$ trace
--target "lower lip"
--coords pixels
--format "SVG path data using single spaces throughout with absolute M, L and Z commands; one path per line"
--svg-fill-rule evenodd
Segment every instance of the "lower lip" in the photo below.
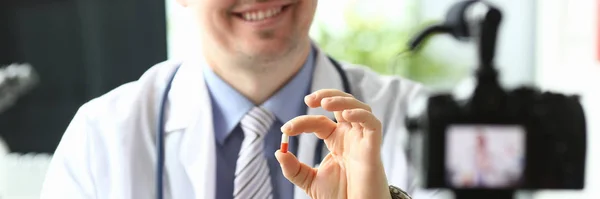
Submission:
M 280 21 L 289 11 L 292 5 L 287 5 L 282 7 L 281 11 L 275 16 L 270 17 L 262 20 L 250 21 L 244 19 L 241 15 L 235 13 L 235 17 L 247 24 L 257 27 L 265 27 L 273 25 Z

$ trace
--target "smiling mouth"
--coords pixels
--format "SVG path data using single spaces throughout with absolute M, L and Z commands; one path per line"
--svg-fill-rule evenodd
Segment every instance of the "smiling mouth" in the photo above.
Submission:
M 286 5 L 284 6 L 283 6 L 261 10 L 257 10 L 240 13 L 234 13 L 234 15 L 241 19 L 245 21 L 252 22 L 257 22 L 261 21 L 278 16 L 283 12 L 287 10 L 290 6 L 291 5 Z

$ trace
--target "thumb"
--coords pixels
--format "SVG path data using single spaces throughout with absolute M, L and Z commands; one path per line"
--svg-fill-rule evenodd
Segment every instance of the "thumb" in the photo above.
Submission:
M 299 160 L 290 152 L 282 153 L 279 149 L 275 153 L 276 158 L 279 162 L 281 166 L 284 176 L 292 183 L 306 191 L 309 191 L 310 186 L 316 174 L 316 170 L 309 166 L 303 163 L 299 162 Z

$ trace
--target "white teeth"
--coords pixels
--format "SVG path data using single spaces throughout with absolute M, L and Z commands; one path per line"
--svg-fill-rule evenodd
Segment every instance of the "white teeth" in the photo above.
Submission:
M 282 9 L 282 7 L 278 7 L 280 8 L 275 8 L 267 10 L 254 11 L 250 12 L 242 13 L 242 16 L 245 20 L 250 21 L 258 21 L 273 17 L 280 13 Z

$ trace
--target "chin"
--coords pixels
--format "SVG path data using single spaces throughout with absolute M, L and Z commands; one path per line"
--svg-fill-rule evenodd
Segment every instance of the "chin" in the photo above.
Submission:
M 288 42 L 259 42 L 251 44 L 245 47 L 245 54 L 258 58 L 260 57 L 271 60 L 274 59 L 283 58 L 297 49 L 297 45 L 293 45 Z

